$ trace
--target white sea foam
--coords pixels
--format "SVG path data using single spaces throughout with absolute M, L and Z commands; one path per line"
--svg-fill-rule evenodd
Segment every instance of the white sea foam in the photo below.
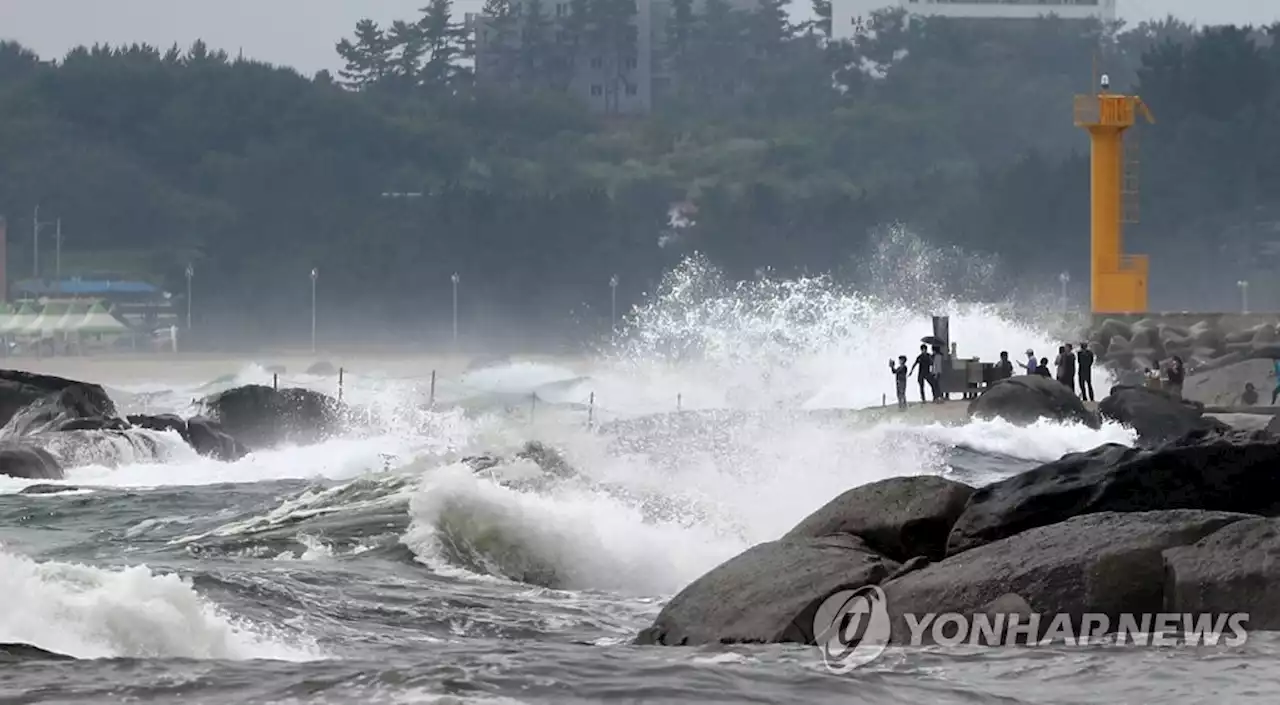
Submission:
M 0 549 L 0 589 L 11 608 L 0 611 L 0 642 L 20 642 L 81 658 L 182 658 L 311 660 L 323 656 L 313 645 L 227 615 L 197 593 L 188 582 L 173 574 L 157 574 L 143 565 L 114 569 L 51 561 L 39 562 Z

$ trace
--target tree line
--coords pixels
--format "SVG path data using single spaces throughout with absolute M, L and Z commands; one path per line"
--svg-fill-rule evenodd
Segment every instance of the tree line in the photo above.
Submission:
M 1160 306 L 1196 308 L 1230 304 L 1235 278 L 1254 276 L 1254 307 L 1265 302 L 1271 223 L 1279 221 L 1280 59 L 1274 28 L 1194 27 L 1173 19 L 1128 28 L 1050 18 L 1027 23 L 961 22 L 879 13 L 853 41 L 834 41 L 820 2 L 815 22 L 792 24 L 783 4 L 673 1 L 655 55 L 664 87 L 647 116 L 592 114 L 566 86 L 578 65 L 599 58 L 612 106 L 626 93 L 636 38 L 633 4 L 622 0 L 571 0 L 564 4 L 489 0 L 484 19 L 493 51 L 481 52 L 447 0 L 434 0 L 417 16 L 384 27 L 364 20 L 336 48 L 344 69 L 308 77 L 206 47 L 93 46 L 46 63 L 15 42 L 0 43 L 0 212 L 9 220 L 9 279 L 28 274 L 30 215 L 35 205 L 64 220 L 64 270 L 149 275 L 181 294 L 186 264 L 193 263 L 197 324 L 222 339 L 304 339 L 309 329 L 310 269 L 318 268 L 322 339 L 376 334 L 398 341 L 448 338 L 452 273 L 459 273 L 462 331 L 510 331 L 509 345 L 582 339 L 607 327 L 610 275 L 619 275 L 619 304 L 637 300 L 683 258 L 700 251 L 732 277 L 829 272 L 856 277 L 879 228 L 897 222 L 940 246 L 988 254 L 1020 277 L 1053 285 L 1064 267 L 1083 282 L 1088 258 L 1087 137 L 1072 124 L 1072 95 L 1092 90 L 1094 65 L 1150 103 L 1158 122 L 1139 129 L 1143 224 L 1129 231 L 1127 248 L 1153 254 L 1152 296 Z M 693 225 L 672 227 L 672 204 L 688 204 Z

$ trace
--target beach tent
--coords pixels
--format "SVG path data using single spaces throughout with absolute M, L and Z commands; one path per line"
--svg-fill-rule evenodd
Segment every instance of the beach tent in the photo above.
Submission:
M 23 303 L 14 314 L 8 317 L 0 329 L 0 335 L 19 335 L 37 318 L 37 312 L 33 306 L 29 303 Z
M 106 308 L 100 303 L 95 303 L 79 321 L 75 329 L 80 335 L 105 335 L 124 334 L 130 331 L 129 327 L 110 314 Z
M 52 327 L 52 332 L 68 335 L 74 334 L 78 326 L 83 320 L 89 309 L 89 304 L 84 302 L 76 301 L 72 301 L 67 307 L 63 314 Z
M 44 338 L 52 336 L 58 324 L 68 308 L 67 304 L 58 302 L 51 302 L 44 305 L 35 319 L 20 332 L 25 335 Z

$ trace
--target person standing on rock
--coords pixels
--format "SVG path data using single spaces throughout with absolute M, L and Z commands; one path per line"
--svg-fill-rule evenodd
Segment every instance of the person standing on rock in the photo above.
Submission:
M 1181 358 L 1176 355 L 1172 357 L 1171 363 L 1167 372 L 1167 381 L 1166 388 L 1174 397 L 1182 398 L 1182 389 L 1185 378 L 1185 367 Z
M 907 365 L 907 357 L 904 355 L 900 355 L 896 364 L 891 358 L 888 365 L 895 376 L 896 390 L 899 410 L 907 410 L 906 391 L 907 387 L 909 372 Z
M 1028 349 L 1026 352 L 1026 361 L 1019 364 L 1024 368 L 1027 375 L 1033 375 L 1037 374 L 1040 363 L 1038 362 L 1032 349 Z
M 1064 345 L 1062 365 L 1063 373 L 1062 383 L 1070 389 L 1074 396 L 1075 392 L 1076 368 L 1076 356 L 1071 344 Z
M 931 381 L 934 400 L 935 403 L 943 403 L 946 399 L 946 395 L 942 393 L 941 377 L 944 365 L 944 356 L 942 350 L 939 345 L 934 345 L 932 351 L 933 352 Z
M 1080 393 L 1081 399 L 1087 401 L 1096 401 L 1092 381 L 1092 367 L 1095 361 L 1094 353 L 1089 348 L 1088 342 L 1081 342 L 1077 356 Z
M 999 360 L 995 365 L 996 374 L 995 378 L 999 380 L 1007 379 L 1013 376 L 1013 365 L 1009 358 L 1009 354 L 1006 350 L 999 353 Z
M 1054 377 L 1059 383 L 1068 384 L 1065 382 L 1066 374 L 1065 360 L 1067 356 L 1067 350 L 1065 345 L 1059 346 L 1058 353 L 1054 360 Z
M 920 352 L 913 363 L 910 369 L 914 371 L 918 369 L 917 378 L 919 388 L 921 404 L 927 401 L 925 393 L 926 382 L 932 387 L 931 374 L 933 359 L 929 354 L 927 346 L 923 344 L 920 347 Z
M 1038 365 L 1035 371 L 1036 374 L 1045 378 L 1051 378 L 1051 375 L 1049 367 L 1049 361 L 1047 357 L 1042 357 L 1039 361 Z

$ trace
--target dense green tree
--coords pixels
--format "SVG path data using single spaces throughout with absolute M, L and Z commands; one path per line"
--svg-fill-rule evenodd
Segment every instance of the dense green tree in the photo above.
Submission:
M 356 24 L 354 41 L 343 39 L 336 44 L 337 53 L 346 61 L 346 66 L 340 73 L 346 85 L 356 88 L 366 88 L 387 77 L 392 64 L 392 45 L 385 32 L 372 20 L 366 19 Z
M 811 0 L 811 8 L 815 18 L 811 23 L 810 26 L 826 37 L 832 37 L 832 9 L 831 0 Z
M 467 41 L 466 30 L 463 24 L 454 20 L 451 0 L 430 0 L 428 6 L 420 10 L 422 16 L 416 25 L 425 50 L 425 59 L 421 69 L 421 85 L 435 89 L 443 89 L 456 86 L 459 81 L 465 81 L 470 72 L 459 63 L 464 53 Z
M 777 274 L 857 269 L 876 228 L 898 221 L 940 245 L 991 254 L 1034 283 L 1088 266 L 1088 137 L 1072 124 L 1072 95 L 1092 91 L 1095 71 L 1110 72 L 1115 86 L 1139 91 L 1158 119 L 1128 136 L 1138 148 L 1143 222 L 1127 230 L 1127 248 L 1153 254 L 1152 294 L 1165 305 L 1203 308 L 1243 276 L 1280 281 L 1270 247 L 1280 220 L 1280 50 L 1271 40 L 1278 28 L 1193 28 L 1172 20 L 1126 28 L 1057 20 L 1004 24 L 873 15 L 869 31 L 846 43 L 786 26 L 774 5 L 739 10 L 723 0 L 676 2 L 656 49 L 671 93 L 648 118 L 617 119 L 635 55 L 634 5 L 620 0 L 577 0 L 536 10 L 490 0 L 486 28 L 508 51 L 486 52 L 476 85 L 466 69 L 464 39 L 443 2 L 384 30 L 366 19 L 337 47 L 345 65 L 338 80 L 236 59 L 209 47 L 91 46 L 46 63 L 17 44 L 0 43 L 0 208 L 13 232 L 30 227 L 32 210 L 64 219 L 66 271 L 148 276 L 182 292 L 186 262 L 197 261 L 197 315 L 206 330 L 237 338 L 306 336 L 310 268 L 321 269 L 320 304 L 346 339 L 388 330 L 412 338 L 449 325 L 449 274 L 463 276 L 462 316 L 493 331 L 507 322 L 563 340 L 607 316 L 608 274 L 620 274 L 622 301 L 645 291 L 677 260 L 697 250 L 738 278 L 770 266 Z M 599 115 L 571 98 L 574 78 L 590 72 L 611 91 Z M 696 224 L 675 233 L 666 224 L 671 203 L 688 200 L 697 206 Z M 10 235 L 10 279 L 30 273 L 29 241 Z M 1266 289 L 1259 283 L 1250 293 L 1263 306 Z M 421 194 L 414 198 L 382 198 L 384 192 Z

